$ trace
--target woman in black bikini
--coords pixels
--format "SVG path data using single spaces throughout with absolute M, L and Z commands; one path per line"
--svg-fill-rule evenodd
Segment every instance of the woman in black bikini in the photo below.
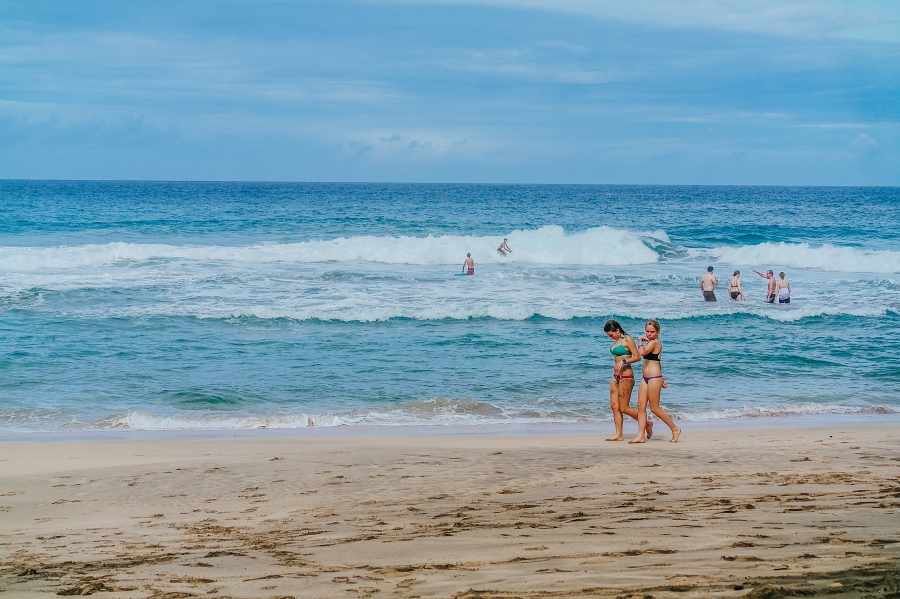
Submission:
M 730 299 L 733 301 L 746 301 L 742 289 L 740 274 L 740 270 L 735 270 L 732 278 L 729 283 L 729 289 Z
M 645 335 L 638 338 L 641 342 L 636 349 L 643 359 L 642 372 L 642 380 L 639 387 L 638 408 L 638 417 L 639 429 L 637 437 L 628 443 L 644 443 L 647 424 L 647 408 L 648 402 L 652 412 L 672 430 L 672 438 L 670 442 L 677 442 L 681 431 L 674 423 L 673 419 L 659 406 L 661 390 L 666 387 L 665 380 L 661 373 L 661 359 L 662 345 L 658 337 L 660 330 L 660 324 L 655 320 L 649 320 L 645 327 Z
M 613 413 L 616 430 L 615 436 L 605 440 L 610 441 L 623 441 L 623 412 L 638 421 L 638 411 L 630 407 L 630 400 L 635 382 L 634 375 L 630 362 L 636 362 L 640 360 L 637 347 L 632 337 L 628 335 L 616 320 L 608 320 L 604 327 L 604 331 L 613 342 L 610 351 L 614 359 L 613 377 L 610 382 L 610 403 Z M 652 423 L 647 421 L 647 434 L 648 438 L 652 436 Z

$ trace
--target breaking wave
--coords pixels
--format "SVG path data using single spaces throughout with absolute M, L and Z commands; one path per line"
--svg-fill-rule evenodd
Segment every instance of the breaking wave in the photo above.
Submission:
M 708 256 L 731 265 L 760 265 L 759 269 L 770 265 L 777 273 L 780 268 L 792 268 L 815 269 L 827 271 L 868 273 L 900 273 L 900 251 L 865 249 L 827 244 L 815 247 L 807 243 L 766 242 L 756 245 L 726 246 L 709 249 L 691 249 L 690 254 L 697 257 Z
M 502 236 L 466 236 L 452 235 L 420 237 L 404 236 L 362 236 L 279 244 L 275 243 L 240 246 L 183 246 L 163 244 L 113 243 L 47 247 L 0 247 L 0 262 L 5 270 L 18 271 L 98 267 L 120 263 L 183 260 L 202 262 L 286 263 L 369 262 L 392 264 L 431 265 L 460 264 L 467 253 L 472 253 L 477 262 L 507 262 L 531 264 L 612 265 L 650 264 L 657 261 L 660 254 L 645 243 L 644 239 L 657 248 L 669 243 L 665 232 L 642 233 L 603 226 L 569 234 L 560 226 L 551 225 L 532 230 L 517 230 L 506 235 L 514 252 L 503 258 L 495 251 Z

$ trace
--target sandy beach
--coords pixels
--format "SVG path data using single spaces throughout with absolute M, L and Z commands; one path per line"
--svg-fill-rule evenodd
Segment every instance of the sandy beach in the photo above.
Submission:
M 671 445 L 662 429 L 645 447 L 603 442 L 601 435 L 443 436 L 421 437 L 349 436 L 78 441 L 0 444 L 0 587 L 8 598 L 95 594 L 108 598 L 256 597 L 561 597 L 604 596 L 663 597 L 898 596 L 900 580 L 900 424 L 793 428 L 686 431 L 681 443 Z

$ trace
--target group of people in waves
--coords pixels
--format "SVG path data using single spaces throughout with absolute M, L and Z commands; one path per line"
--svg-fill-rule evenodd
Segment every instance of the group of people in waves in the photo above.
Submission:
M 661 390 L 667 386 L 661 371 L 662 344 L 659 338 L 660 324 L 655 320 L 650 320 L 646 323 L 644 335 L 640 336 L 637 343 L 622 327 L 616 320 L 608 320 L 604 327 L 604 332 L 613 342 L 610 351 L 614 360 L 613 376 L 610 382 L 610 400 L 616 431 L 615 436 L 605 439 L 609 441 L 624 441 L 623 428 L 625 414 L 638 421 L 638 435 L 628 443 L 643 443 L 653 435 L 653 423 L 648 419 L 647 408 L 670 428 L 672 432 L 671 442 L 677 442 L 681 432 L 669 414 L 660 407 Z M 636 382 L 632 365 L 642 360 L 642 378 L 639 386 L 637 409 L 631 407 L 629 402 Z
M 624 414 L 638 421 L 638 435 L 628 443 L 643 443 L 653 435 L 653 422 L 648 419 L 647 408 L 672 430 L 672 442 L 677 442 L 681 432 L 672 419 L 660 406 L 661 390 L 667 386 L 661 371 L 662 344 L 659 338 L 660 323 L 653 319 L 646 323 L 644 335 L 640 336 L 637 344 L 616 320 L 608 320 L 604 327 L 604 332 L 613 342 L 610 351 L 614 360 L 613 374 L 610 384 L 610 401 L 617 433 L 606 441 L 623 441 Z M 635 384 L 635 378 L 632 364 L 642 361 L 642 379 L 639 386 L 637 410 L 631 407 L 630 402 Z M 474 262 L 469 252 L 463 264 L 463 275 L 474 275 Z M 503 257 L 512 252 L 505 238 L 496 251 Z
M 791 286 L 784 272 L 779 272 L 779 278 L 775 279 L 773 270 L 767 270 L 765 274 L 757 270 L 752 271 L 761 277 L 767 279 L 766 303 L 775 304 L 777 298 L 778 304 L 790 304 L 791 292 Z M 716 302 L 715 288 L 720 283 L 714 274 L 714 266 L 709 266 L 706 274 L 700 279 L 700 286 L 705 302 Z M 728 284 L 729 296 L 732 301 L 746 301 L 742 288 L 741 274 L 739 270 L 735 270 L 731 279 Z

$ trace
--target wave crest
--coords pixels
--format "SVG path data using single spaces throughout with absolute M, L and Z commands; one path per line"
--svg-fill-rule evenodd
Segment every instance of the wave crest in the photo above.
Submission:
M 725 246 L 704 250 L 692 250 L 691 254 L 698 256 L 709 256 L 731 265 L 772 265 L 776 272 L 781 268 L 799 268 L 841 272 L 880 273 L 900 273 L 900 252 L 888 250 L 876 250 L 826 244 L 816 247 L 806 243 L 765 242 L 757 245 Z
M 654 263 L 660 255 L 642 240 L 652 239 L 655 246 L 668 244 L 668 238 L 664 232 L 642 233 L 603 226 L 569 234 L 560 226 L 550 225 L 534 230 L 517 230 L 506 235 L 514 252 L 502 258 L 496 251 L 502 236 L 464 236 L 452 235 L 419 237 L 403 236 L 358 236 L 293 243 L 238 246 L 184 246 L 119 242 L 73 246 L 37 247 L 0 247 L 0 261 L 6 270 L 20 271 L 98 267 L 124 262 L 144 263 L 161 260 L 186 260 L 202 262 L 271 263 L 373 262 L 390 264 L 435 265 L 461 264 L 467 253 L 472 253 L 477 263 L 501 263 L 588 265 L 629 265 Z

